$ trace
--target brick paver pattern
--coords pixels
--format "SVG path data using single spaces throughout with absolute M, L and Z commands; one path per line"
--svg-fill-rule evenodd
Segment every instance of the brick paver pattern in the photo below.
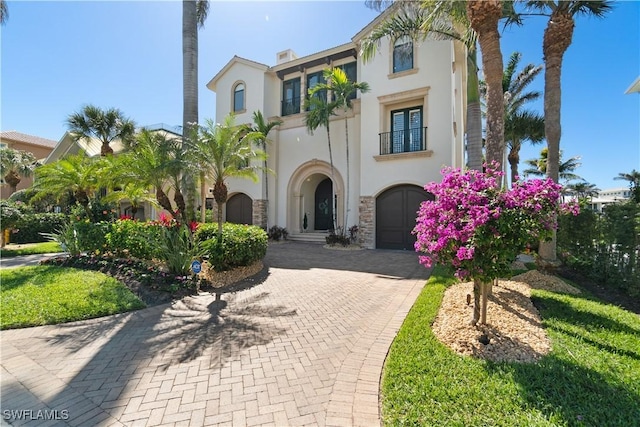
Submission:
M 218 295 L 204 294 L 134 312 L 74 323 L 0 332 L 3 424 L 38 426 L 60 425 L 81 426 L 198 426 L 207 425 L 254 426 L 379 426 L 379 383 L 384 360 L 397 331 L 428 277 L 428 271 L 418 264 L 416 253 L 378 250 L 344 251 L 324 249 L 321 245 L 287 242 L 269 246 L 263 272 L 231 292 Z M 59 418 L 55 420 L 32 419 L 39 415 Z

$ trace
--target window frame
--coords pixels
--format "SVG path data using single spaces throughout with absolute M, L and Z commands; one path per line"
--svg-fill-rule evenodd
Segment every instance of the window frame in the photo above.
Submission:
M 395 40 L 392 45 L 392 65 L 391 63 L 392 71 L 392 75 L 415 69 L 415 45 L 413 40 L 408 36 L 402 36 Z M 411 62 L 407 68 L 400 68 L 401 64 L 403 66 L 408 59 Z M 406 49 L 407 53 L 401 52 L 399 50 L 402 49 Z M 405 55 L 409 56 L 406 58 L 401 58 Z M 403 63 L 400 63 L 401 59 Z M 398 52 L 396 52 L 397 48 Z M 403 47 L 408 46 L 410 47 Z
M 244 81 L 240 81 L 233 85 L 232 96 L 232 111 L 235 113 L 241 113 L 246 111 L 246 85 Z M 238 99 L 237 96 L 238 92 L 242 92 L 242 96 L 241 100 L 242 104 L 239 109 L 237 103 Z M 242 90 L 240 91 L 237 89 L 242 85 Z
M 282 84 L 281 116 L 287 116 L 301 113 L 301 77 L 299 76 L 286 80 L 284 80 Z M 285 111 L 285 102 L 290 101 L 293 107 L 291 112 Z M 292 97 L 287 99 L 287 91 L 289 85 L 292 89 Z M 296 85 L 297 87 L 297 98 L 296 95 Z M 297 106 L 297 112 L 296 109 Z
M 424 109 L 422 105 L 417 105 L 415 106 L 390 110 L 390 127 L 391 136 L 392 153 L 407 153 L 419 151 L 423 151 L 422 147 L 424 143 L 423 139 L 424 117 Z M 411 113 L 419 110 L 420 118 L 420 122 L 418 127 L 412 127 L 411 120 Z M 399 131 L 404 131 L 403 139 L 397 146 L 403 148 L 400 150 L 395 150 L 396 144 L 394 140 L 394 133 Z M 394 118 L 398 113 L 403 113 L 403 125 L 402 129 L 395 129 L 394 124 L 395 123 Z M 417 129 L 417 135 L 419 139 L 416 145 L 412 140 L 413 132 L 411 131 Z

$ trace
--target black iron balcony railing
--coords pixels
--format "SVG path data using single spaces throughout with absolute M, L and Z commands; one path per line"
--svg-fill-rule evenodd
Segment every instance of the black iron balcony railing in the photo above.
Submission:
M 286 99 L 281 102 L 281 106 L 282 116 L 285 116 L 300 113 L 301 101 L 301 97 L 296 97 L 294 98 Z
M 389 154 L 421 151 L 425 151 L 427 148 L 426 140 L 427 132 L 427 127 L 406 129 L 390 132 L 380 133 L 380 154 L 383 155 Z

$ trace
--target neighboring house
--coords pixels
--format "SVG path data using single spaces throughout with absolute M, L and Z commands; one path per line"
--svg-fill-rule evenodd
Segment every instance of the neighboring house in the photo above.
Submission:
M 91 157 L 100 156 L 101 150 L 101 142 L 93 138 L 88 141 L 85 139 L 76 140 L 71 133 L 67 131 L 53 149 L 43 163 L 48 164 L 56 161 L 68 155 L 74 155 L 83 152 Z M 143 127 L 146 129 L 156 132 L 162 132 L 171 137 L 181 138 L 181 128 L 162 123 Z M 156 219 L 158 213 L 156 208 L 146 201 L 136 215 L 137 219 Z M 110 145 L 116 155 L 123 150 L 123 146 L 120 140 L 113 140 Z M 130 215 L 130 204 L 124 201 L 121 205 L 122 213 Z
M 259 110 L 269 119 L 281 119 L 284 123 L 269 134 L 268 165 L 276 174 L 268 179 L 270 200 L 266 200 L 264 184 L 238 179 L 230 180 L 225 216 L 226 221 L 252 223 L 263 227 L 276 225 L 287 228 L 294 239 L 314 237 L 320 241 L 331 226 L 332 192 L 337 200 L 337 221 L 339 227 L 358 226 L 361 243 L 369 248 L 413 249 L 414 238 L 411 234 L 420 202 L 430 197 L 422 188 L 428 182 L 441 180 L 440 170 L 445 166 L 464 167 L 464 145 L 466 102 L 466 49 L 458 42 L 429 40 L 417 42 L 402 39 L 394 43 L 389 39 L 382 42 L 377 55 L 365 64 L 359 55 L 360 43 L 383 17 L 384 13 L 344 44 L 300 58 L 290 49 L 278 53 L 276 65 L 270 66 L 235 56 L 217 73 L 206 86 L 216 94 L 216 121 L 220 124 L 229 112 L 236 113 L 236 123 L 252 123 L 252 112 Z M 344 115 L 335 116 L 330 123 L 333 158 L 335 169 L 333 183 L 331 179 L 326 128 L 320 127 L 311 136 L 305 126 L 304 98 L 309 88 L 322 79 L 322 70 L 328 67 L 342 67 L 351 80 L 369 83 L 370 92 L 358 93 L 348 117 L 350 156 L 350 195 L 348 219 L 345 225 L 346 158 Z M 408 56 L 399 53 L 403 49 L 409 52 Z
M 598 212 L 602 212 L 603 207 L 609 204 L 615 203 L 623 201 L 630 199 L 631 195 L 631 190 L 627 187 L 620 187 L 611 189 L 603 190 L 599 192 L 597 197 L 595 197 L 590 200 L 590 204 L 592 209 Z
M 37 159 L 42 161 L 49 155 L 56 143 L 56 141 L 18 132 L 14 131 L 2 131 L 0 134 L 0 147 L 5 148 L 10 148 L 16 150 L 31 152 Z M 22 177 L 20 182 L 17 187 L 17 190 L 28 188 L 33 184 L 33 177 Z M 2 182 L 0 199 L 7 199 L 12 193 L 11 188 Z

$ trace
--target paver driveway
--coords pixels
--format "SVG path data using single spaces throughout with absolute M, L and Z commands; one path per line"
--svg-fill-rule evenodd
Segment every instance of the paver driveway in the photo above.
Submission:
M 218 296 L 206 294 L 135 312 L 75 323 L 1 332 L 2 421 L 18 425 L 149 425 L 277 425 L 379 425 L 378 397 L 381 368 L 390 344 L 429 274 L 417 261 L 416 253 L 375 250 L 349 251 L 328 250 L 319 245 L 288 242 L 269 246 L 264 271 L 239 291 Z M 31 419 L 41 417 L 59 418 L 49 422 L 41 418 L 27 422 L 16 417 Z

